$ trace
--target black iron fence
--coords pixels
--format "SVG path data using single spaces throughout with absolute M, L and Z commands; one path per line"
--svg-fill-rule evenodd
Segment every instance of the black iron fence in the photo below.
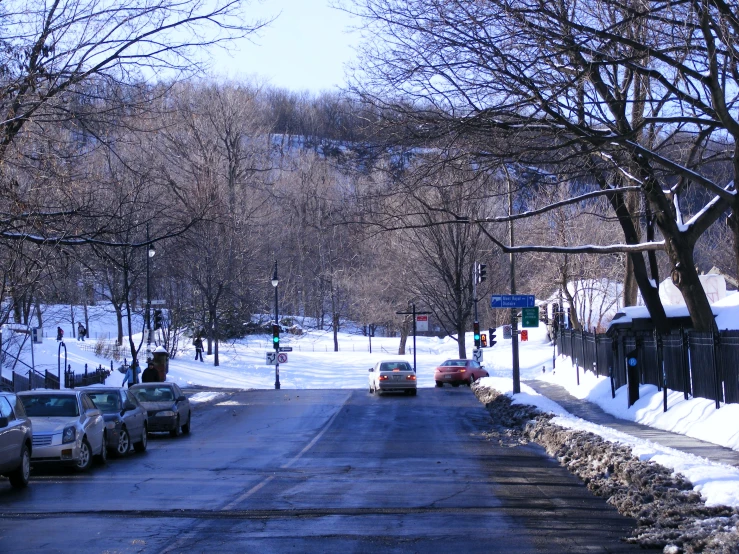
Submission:
M 70 370 L 65 371 L 64 376 L 66 388 L 72 388 L 90 385 L 93 384 L 104 384 L 106 379 L 110 375 L 110 371 L 101 365 L 92 371 L 88 371 L 87 363 L 85 365 L 85 370 L 84 374 L 76 374 Z
M 582 369 L 592 370 L 596 375 L 611 377 L 614 390 L 629 383 L 629 378 L 638 380 L 638 384 L 652 384 L 665 392 L 665 410 L 667 389 L 682 392 L 685 398 L 692 396 L 714 400 L 718 409 L 721 403 L 739 403 L 739 331 L 733 330 L 716 333 L 677 330 L 665 335 L 637 331 L 617 334 L 613 336 L 563 329 L 557 333 L 557 352 L 572 359 L 578 373 Z M 636 400 L 630 397 L 629 405 Z
M 27 376 L 12 371 L 10 379 L 4 376 L 0 377 L 0 390 L 12 392 L 18 392 L 40 388 L 59 389 L 59 380 L 57 376 L 47 371 L 41 373 L 35 370 L 30 370 Z

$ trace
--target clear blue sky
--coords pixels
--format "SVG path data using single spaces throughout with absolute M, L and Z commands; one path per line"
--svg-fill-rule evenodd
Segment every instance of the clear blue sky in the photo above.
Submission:
M 345 83 L 344 68 L 346 63 L 355 59 L 355 47 L 359 41 L 359 34 L 348 29 L 354 21 L 346 13 L 330 7 L 329 0 L 265 0 L 259 3 L 252 1 L 247 9 L 254 19 L 266 19 L 277 16 L 276 20 L 260 32 L 260 36 L 253 39 L 253 43 L 242 39 L 229 52 L 213 51 L 213 73 L 235 78 L 255 76 L 273 86 L 298 91 L 307 90 L 315 93 L 324 90 L 331 90 Z

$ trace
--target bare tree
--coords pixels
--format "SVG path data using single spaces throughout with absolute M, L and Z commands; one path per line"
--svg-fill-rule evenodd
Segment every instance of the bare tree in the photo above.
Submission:
M 477 2 L 418 0 L 358 0 L 359 10 L 379 39 L 369 44 L 361 64 L 368 79 L 361 89 L 362 97 L 400 119 L 406 136 L 418 141 L 441 138 L 484 156 L 530 164 L 559 164 L 570 179 L 575 175 L 606 193 L 624 233 L 626 245 L 601 251 L 628 252 L 632 271 L 657 328 L 664 329 L 667 321 L 653 283 L 657 257 L 642 253 L 663 249 L 670 261 L 673 279 L 683 294 L 696 329 L 711 329 L 715 326 L 708 301 L 698 279 L 693 256 L 695 241 L 728 209 L 737 201 L 733 190 L 699 172 L 712 137 L 733 132 L 736 89 L 730 76 L 735 64 L 734 31 L 737 22 L 731 8 L 721 3 L 679 2 L 625 4 L 608 0 L 590 3 L 560 2 Z M 637 208 L 653 221 L 665 240 L 640 240 Z M 714 197 L 696 210 L 679 201 L 691 187 L 701 187 Z M 643 201 L 624 189 L 624 185 L 638 187 Z M 598 252 L 598 248 L 585 246 L 568 252 Z

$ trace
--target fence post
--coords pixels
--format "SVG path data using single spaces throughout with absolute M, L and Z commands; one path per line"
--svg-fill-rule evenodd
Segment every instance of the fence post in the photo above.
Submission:
M 720 334 L 712 330 L 713 340 L 713 364 L 715 384 L 716 409 L 720 409 L 720 401 L 722 388 L 719 376 L 719 364 L 716 360 L 720 354 Z
M 661 368 L 661 382 L 663 393 L 663 412 L 666 412 L 668 408 L 667 403 L 667 377 L 663 354 L 663 339 L 661 334 L 657 333 L 655 328 L 655 339 L 656 343 L 658 367 Z
M 682 342 L 683 368 L 682 374 L 684 394 L 684 399 L 688 401 L 689 396 L 692 392 L 692 384 L 689 377 L 689 336 L 687 331 L 681 327 L 680 332 Z

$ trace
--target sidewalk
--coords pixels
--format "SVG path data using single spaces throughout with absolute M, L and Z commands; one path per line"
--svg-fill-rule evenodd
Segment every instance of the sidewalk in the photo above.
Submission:
M 613 429 L 638 438 L 648 440 L 654 443 L 705 458 L 718 463 L 739 467 L 739 452 L 687 436 L 657 429 L 627 420 L 620 419 L 604 411 L 597 405 L 587 401 L 578 399 L 573 396 L 563 387 L 542 381 L 535 380 L 524 382 L 537 392 L 557 403 L 571 414 L 587 421 Z

